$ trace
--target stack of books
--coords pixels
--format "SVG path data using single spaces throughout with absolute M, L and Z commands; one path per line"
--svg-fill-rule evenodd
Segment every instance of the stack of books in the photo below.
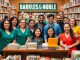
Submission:
M 9 45 L 8 43 L 8 48 L 10 49 L 14 49 L 15 50 L 19 48 L 19 44 L 14 43 L 10 43 Z
M 27 48 L 30 49 L 37 49 L 37 43 L 33 42 L 29 42 L 28 44 L 27 42 Z

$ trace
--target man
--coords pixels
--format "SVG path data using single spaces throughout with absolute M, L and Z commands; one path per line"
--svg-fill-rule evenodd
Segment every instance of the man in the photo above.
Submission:
M 54 28 L 55 36 L 57 36 L 61 33 L 62 33 L 60 26 L 56 23 L 54 23 L 54 15 L 53 14 L 49 14 L 47 17 L 49 22 L 48 24 L 44 26 L 44 39 L 46 44 L 47 40 L 47 35 L 46 37 L 48 27 L 53 27 Z
M 59 25 L 62 31 L 63 33 L 64 31 L 64 29 L 63 24 L 64 24 L 62 20 L 60 15 L 57 15 L 56 17 L 56 21 Z
M 46 25 L 44 21 L 45 19 L 44 15 L 39 15 L 38 18 L 38 23 L 35 24 L 35 26 L 41 29 L 42 31 L 45 25 Z

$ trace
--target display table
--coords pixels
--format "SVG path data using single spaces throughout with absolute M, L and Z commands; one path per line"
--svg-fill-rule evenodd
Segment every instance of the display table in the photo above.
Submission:
M 25 56 L 27 56 L 29 54 L 37 54 L 43 56 L 47 56 L 51 57 L 58 58 L 68 57 L 68 54 L 67 54 L 69 50 L 65 50 L 63 49 L 59 46 L 57 49 L 16 49 L 16 50 L 8 48 L 9 47 L 5 47 L 3 50 L 5 59 L 8 55 L 21 55 L 23 59 L 24 58 L 25 60 Z

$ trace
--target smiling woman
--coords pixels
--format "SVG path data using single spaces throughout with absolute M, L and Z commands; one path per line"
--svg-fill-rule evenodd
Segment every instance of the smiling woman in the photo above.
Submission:
M 21 45 L 23 45 L 27 43 L 29 39 L 30 34 L 30 30 L 27 28 L 26 27 L 26 22 L 23 18 L 22 20 L 20 20 L 19 24 L 19 28 L 16 29 L 16 42 L 20 44 Z
M 10 21 L 6 20 L 2 22 L 2 27 L 1 25 L 2 30 L 0 30 L 0 50 L 1 50 L 10 43 L 14 42 L 15 40 L 15 31 L 13 31 L 11 26 Z

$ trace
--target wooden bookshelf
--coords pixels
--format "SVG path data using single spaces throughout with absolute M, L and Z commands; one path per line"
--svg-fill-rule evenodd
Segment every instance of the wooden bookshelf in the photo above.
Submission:
M 80 0 L 70 0 L 70 2 L 69 2 L 63 6 L 63 10 L 64 14 L 68 16 L 70 18 L 76 18 L 77 21 L 80 21 Z
M 10 0 L 0 0 L 0 19 L 4 19 L 4 17 L 7 13 L 7 15 L 12 15 L 12 16 L 16 15 L 16 7 L 12 4 L 8 1 Z M 9 16 L 9 18 L 10 18 L 10 17 Z

